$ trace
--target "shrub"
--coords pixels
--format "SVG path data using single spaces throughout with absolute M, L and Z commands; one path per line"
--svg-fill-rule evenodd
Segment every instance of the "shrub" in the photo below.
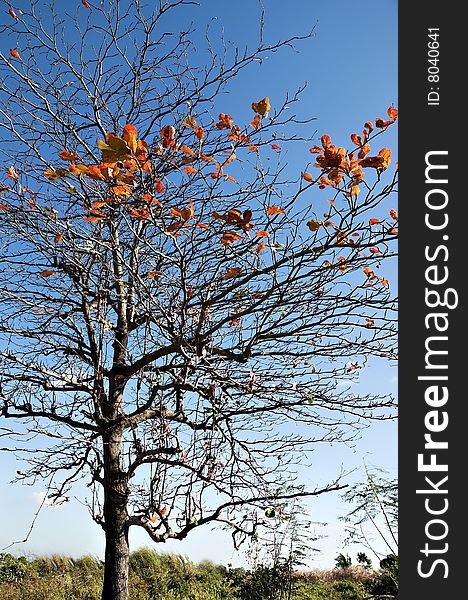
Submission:
M 381 595 L 397 597 L 398 593 L 398 557 L 390 553 L 387 557 L 380 561 L 380 570 L 374 578 L 369 581 L 366 587 L 374 596 L 379 596 Z
M 0 582 L 15 582 L 22 579 L 24 577 L 31 571 L 31 566 L 28 560 L 24 557 L 15 557 L 12 555 L 4 553 L 0 553 Z

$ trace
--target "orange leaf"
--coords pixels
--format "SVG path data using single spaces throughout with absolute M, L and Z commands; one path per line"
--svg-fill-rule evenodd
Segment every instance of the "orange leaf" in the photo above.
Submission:
M 59 272 L 55 270 L 49 270 L 47 269 L 40 272 L 40 275 L 43 277 L 48 277 L 53 275 Z
M 136 218 L 138 220 L 145 220 L 150 218 L 151 217 L 151 213 L 148 207 L 147 206 L 143 206 L 139 208 L 135 208 L 127 207 L 127 209 L 129 214 L 132 218 Z
M 285 214 L 285 212 L 284 208 L 273 205 L 269 205 L 266 210 L 266 214 L 268 215 L 272 215 Z
M 372 247 L 370 249 L 369 247 L 369 251 L 373 254 L 377 254 L 381 252 L 380 251 L 378 248 Z
M 260 152 L 259 151 L 259 150 L 258 146 L 254 145 L 255 144 L 250 144 L 248 147 L 248 149 L 256 153 Z
M 201 141 L 204 137 L 205 133 L 203 127 L 199 126 L 195 126 L 197 127 L 194 127 L 194 132 L 197 138 Z
M 10 15 L 13 19 L 18 20 L 18 17 L 15 12 L 13 8 L 11 7 L 10 6 L 8 11 Z
M 215 160 L 214 158 L 209 156 L 203 155 L 202 154 L 201 158 L 203 161 L 208 162 L 214 162 Z
M 21 59 L 20 58 L 19 52 L 15 49 L 10 49 L 10 55 L 15 58 L 17 59 Z
M 62 232 L 58 234 L 54 237 L 54 242 L 58 244 L 62 241 L 65 234 L 66 233 Z
M 208 229 L 209 229 L 209 225 L 202 223 L 197 223 L 195 226 L 199 228 Z
M 131 190 L 128 186 L 124 185 L 119 185 L 111 188 L 111 192 L 118 196 L 130 197 L 132 193 Z
M 303 175 L 304 180 L 306 180 L 308 182 L 313 182 L 314 178 L 313 175 L 307 172 Z
M 321 136 L 321 140 L 323 148 L 325 148 L 329 147 L 331 143 L 331 139 L 329 135 L 325 134 Z
M 237 182 L 232 176 L 226 174 L 225 176 L 225 180 L 230 181 L 234 183 L 238 183 Z
M 65 150 L 60 152 L 59 153 L 60 158 L 61 158 L 66 161 L 74 161 L 79 159 L 79 156 L 75 154 L 69 152 Z
M 360 136 L 358 134 L 354 133 L 352 134 L 351 135 L 351 141 L 358 146 L 360 146 L 362 145 L 362 141 Z
M 313 154 L 320 153 L 322 152 L 322 148 L 316 145 L 313 146 L 313 147 L 309 149 L 309 152 Z
M 373 124 L 369 121 L 364 124 L 364 127 L 370 131 L 372 131 L 374 128 Z
M 389 116 L 392 121 L 395 121 L 398 115 L 398 109 L 392 106 L 390 106 L 387 111 L 388 116 Z
M 274 150 L 278 150 L 282 148 L 279 145 L 275 144 L 271 144 L 271 148 Z
M 154 191 L 159 193 L 163 193 L 165 188 L 161 180 L 159 179 L 155 179 L 154 182 Z
M 69 169 L 73 174 L 77 175 L 81 175 L 88 172 L 88 167 L 82 164 L 74 165 L 76 164 L 69 164 Z
M 319 181 L 319 189 L 325 189 L 326 186 L 335 187 L 335 185 L 332 180 L 325 178 L 327 177 L 322 176 Z
M 166 149 L 166 147 L 174 145 L 175 129 L 172 125 L 167 125 L 162 127 L 161 132 L 162 144 Z
M 89 9 L 91 8 L 91 7 L 88 1 L 86 0 L 81 0 L 84 7 L 85 7 Z
M 130 149 L 134 154 L 137 149 L 137 131 L 135 127 L 131 124 L 126 124 L 123 130 L 123 138 Z
M 268 238 L 270 234 L 267 232 L 263 230 L 261 230 L 257 232 L 256 231 L 255 236 L 260 237 L 264 237 Z
M 223 235 L 221 239 L 221 243 L 226 246 L 227 246 L 238 239 L 241 238 L 241 235 L 235 232 L 231 231 L 226 231 Z
M 381 224 L 381 220 L 377 218 L 373 218 L 369 219 L 369 223 L 372 227 L 372 225 Z
M 188 166 L 186 166 L 185 168 L 184 166 L 184 171 L 188 174 L 193 174 L 198 172 L 197 170 L 192 167 Z
M 189 155 L 194 156 L 195 154 L 195 152 L 190 148 L 186 145 L 182 145 L 184 146 L 181 146 L 180 150 L 185 153 Z
M 398 220 L 398 215 L 396 210 L 395 209 L 391 209 L 389 213 L 393 220 Z
M 257 254 L 259 254 L 265 251 L 266 249 L 266 244 L 262 242 L 260 242 L 257 246 L 255 251 L 256 251 Z
M 250 122 L 250 124 L 253 128 L 257 130 L 261 125 L 261 119 L 259 115 L 258 114 L 254 117 L 253 121 Z
M 228 114 L 220 113 L 219 116 L 219 122 L 214 125 L 219 129 L 223 129 L 225 128 L 230 129 L 233 123 L 233 119 Z
M 11 210 L 10 209 L 10 208 L 5 205 L 1 204 L 0 205 L 0 210 L 7 211 Z
M 370 150 L 370 146 L 366 144 L 359 150 L 358 157 L 359 159 L 363 159 L 369 152 Z

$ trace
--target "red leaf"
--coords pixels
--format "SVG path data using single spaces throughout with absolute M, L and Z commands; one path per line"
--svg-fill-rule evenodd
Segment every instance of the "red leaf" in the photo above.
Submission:
M 241 273 L 242 272 L 242 268 L 238 267 L 233 267 L 228 269 L 227 269 L 223 276 L 223 280 L 224 278 L 225 280 L 238 277 Z

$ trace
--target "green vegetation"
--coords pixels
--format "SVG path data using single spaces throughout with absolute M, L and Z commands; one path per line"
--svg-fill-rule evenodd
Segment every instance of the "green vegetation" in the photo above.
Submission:
M 250 570 L 239 568 L 226 568 L 206 560 L 196 565 L 186 558 L 176 554 L 158 553 L 151 549 L 143 548 L 132 553 L 130 559 L 129 600 L 374 600 L 396 598 L 397 557 L 389 556 L 381 562 L 381 568 L 377 571 L 361 566 L 347 566 L 326 571 L 313 570 L 291 571 L 286 563 L 270 567 L 259 565 Z M 92 556 L 86 556 L 76 559 L 60 555 L 35 558 L 15 557 L 9 554 L 0 554 L 0 599 L 5 600 L 101 600 L 103 562 Z

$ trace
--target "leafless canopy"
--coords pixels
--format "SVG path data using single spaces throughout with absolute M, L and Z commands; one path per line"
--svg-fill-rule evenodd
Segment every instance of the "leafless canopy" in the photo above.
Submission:
M 17 477 L 46 478 L 52 496 L 63 500 L 74 482 L 85 476 L 90 484 L 90 510 L 102 527 L 118 514 L 126 531 L 131 524 L 144 528 L 154 541 L 185 537 L 194 527 L 218 520 L 240 534 L 251 532 L 265 518 L 264 508 L 290 497 L 316 494 L 339 487 L 336 481 L 325 488 L 307 490 L 295 479 L 295 469 L 317 442 L 334 442 L 354 436 L 360 423 L 392 416 L 393 400 L 386 396 L 361 395 L 342 384 L 358 375 L 370 357 L 394 358 L 395 301 L 378 268 L 392 253 L 395 223 L 368 224 L 396 189 L 395 178 L 371 168 L 358 196 L 349 192 L 346 180 L 325 192 L 316 190 L 318 177 L 309 183 L 290 167 L 286 168 L 281 153 L 307 130 L 291 115 L 300 95 L 287 96 L 283 106 L 273 107 L 257 129 L 240 124 L 237 138 L 227 136 L 231 130 L 216 127 L 219 93 L 242 68 L 299 38 L 269 44 L 264 38 L 262 21 L 258 42 L 252 50 L 229 50 L 207 38 L 203 64 L 193 64 L 191 32 L 168 32 L 165 17 L 191 3 L 182 0 L 148 3 L 113 0 L 89 9 L 79 4 L 75 14 L 67 14 L 62 3 L 31 2 L 29 11 L 10 18 L 1 35 L 20 56 L 0 52 L 0 163 L 3 174 L 0 217 L 0 336 L 2 425 L 3 446 L 18 454 L 25 452 L 28 465 Z M 66 150 L 86 166 L 104 163 L 96 141 L 113 132 L 119 137 L 125 124 L 133 124 L 148 145 L 145 162 L 127 176 L 132 195 L 110 202 L 109 195 L 118 182 L 111 171 L 102 179 L 72 173 L 57 153 Z M 161 128 L 173 125 L 175 146 L 162 145 Z M 192 119 L 205 128 L 203 140 L 195 138 Z M 239 236 L 231 243 L 221 242 L 226 230 Z M 194 209 L 191 218 L 179 220 L 183 208 Z M 228 210 L 240 211 L 238 220 L 227 220 Z M 200 156 L 218 160 L 218 178 L 214 166 Z M 250 210 L 252 228 L 242 221 Z M 271 152 L 271 143 L 281 146 L 280 152 Z M 330 223 L 321 222 L 327 209 Z

